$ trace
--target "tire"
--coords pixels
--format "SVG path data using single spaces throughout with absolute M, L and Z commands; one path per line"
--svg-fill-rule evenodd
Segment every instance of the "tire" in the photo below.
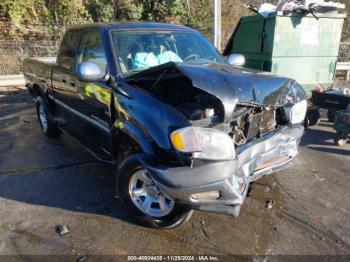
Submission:
M 335 116 L 336 110 L 332 109 L 330 109 L 327 111 L 327 115 L 328 121 L 333 123 L 335 119 Z
M 51 114 L 48 110 L 46 105 L 44 104 L 43 103 L 41 99 L 37 99 L 36 106 L 37 115 L 39 123 L 40 126 L 42 131 L 46 136 L 51 137 L 55 137 L 59 135 L 60 133 L 59 129 L 58 129 L 57 125 L 53 119 Z
M 318 125 L 320 121 L 320 116 L 321 118 L 319 110 L 316 108 L 312 108 L 307 111 L 307 121 L 309 126 L 314 126 Z
M 138 223 L 144 226 L 153 228 L 162 229 L 166 228 L 168 229 L 177 227 L 189 220 L 193 211 L 188 208 L 178 204 L 172 199 L 161 192 L 158 187 L 154 191 L 153 189 L 157 185 L 152 184 L 153 180 L 149 175 L 138 159 L 136 155 L 133 155 L 126 158 L 118 169 L 116 177 L 116 189 L 122 203 L 128 212 L 129 213 L 138 220 Z M 142 186 L 138 185 L 137 190 L 142 192 L 142 196 L 136 196 L 132 194 L 132 191 L 136 192 L 135 178 L 138 184 L 141 180 Z M 158 208 L 156 202 L 152 201 L 162 198 L 162 206 L 159 201 Z M 148 206 L 148 211 L 141 210 L 143 206 Z M 150 201 L 152 204 L 147 205 Z

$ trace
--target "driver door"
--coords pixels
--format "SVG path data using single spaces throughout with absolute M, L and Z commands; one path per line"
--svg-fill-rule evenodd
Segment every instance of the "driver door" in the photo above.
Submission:
M 111 103 L 112 89 L 107 83 L 103 81 L 86 82 L 80 81 L 76 76 L 73 80 L 75 88 L 75 92 L 71 99 L 71 103 L 70 104 L 73 117 L 75 117 L 77 130 L 83 137 L 85 143 L 94 150 L 107 152 L 111 152 L 110 125 L 110 107 Z M 97 29 L 84 31 L 82 36 L 76 57 L 75 70 L 77 70 L 79 63 L 88 62 L 98 65 L 102 72 L 108 72 L 107 61 L 101 34 Z

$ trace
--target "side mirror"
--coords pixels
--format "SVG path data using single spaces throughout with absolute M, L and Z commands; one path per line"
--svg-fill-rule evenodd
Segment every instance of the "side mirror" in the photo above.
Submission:
M 245 57 L 243 55 L 239 54 L 233 54 L 235 53 L 231 54 L 230 54 L 228 58 L 228 63 L 233 66 L 243 67 L 245 64 Z
M 80 81 L 91 82 L 96 81 L 100 81 L 104 80 L 106 73 L 102 71 L 98 65 L 94 63 L 90 62 L 83 62 L 79 64 L 77 70 L 77 76 Z

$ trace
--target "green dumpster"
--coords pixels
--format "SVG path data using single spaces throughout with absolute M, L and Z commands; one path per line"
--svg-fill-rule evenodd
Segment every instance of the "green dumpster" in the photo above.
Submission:
M 310 97 L 313 89 L 319 85 L 326 88 L 333 84 L 341 36 L 344 21 L 346 14 L 317 14 L 316 17 L 311 14 L 305 16 L 301 16 L 296 14 L 288 15 L 284 15 L 280 12 L 271 14 L 267 19 L 259 15 L 249 16 L 241 18 L 224 51 L 225 56 L 235 53 L 244 54 L 246 61 L 245 67 L 272 72 L 274 74 L 289 77 L 298 81 L 305 89 Z

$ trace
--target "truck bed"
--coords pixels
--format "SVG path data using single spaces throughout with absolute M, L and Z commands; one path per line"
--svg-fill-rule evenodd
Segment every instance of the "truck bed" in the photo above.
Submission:
M 33 87 L 34 83 L 41 83 L 40 89 L 41 88 L 45 88 L 43 89 L 50 88 L 51 86 L 51 80 L 52 70 L 56 63 L 56 57 L 35 57 L 31 58 L 25 58 L 23 62 L 23 72 L 26 84 L 29 90 L 33 90 Z

